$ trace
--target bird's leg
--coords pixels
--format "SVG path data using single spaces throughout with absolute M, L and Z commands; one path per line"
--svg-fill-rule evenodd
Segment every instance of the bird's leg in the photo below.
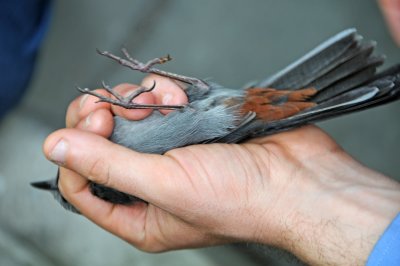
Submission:
M 144 104 L 140 104 L 132 102 L 138 96 L 143 93 L 152 91 L 156 85 L 155 80 L 151 88 L 141 87 L 134 91 L 132 93 L 125 97 L 121 95 L 107 85 L 103 81 L 102 84 L 105 90 L 116 98 L 107 97 L 96 92 L 92 91 L 87 88 L 81 89 L 83 88 L 77 87 L 77 88 L 81 93 L 86 94 L 92 95 L 98 98 L 98 102 L 106 102 L 115 105 L 120 106 L 126 109 L 151 109 L 158 110 L 160 109 L 175 110 L 184 108 L 184 105 L 166 105 Z
M 120 57 L 106 51 L 101 51 L 97 50 L 98 54 L 105 56 L 114 60 L 118 62 L 118 63 L 131 69 L 145 73 L 151 73 L 163 76 L 186 83 L 187 84 L 194 85 L 197 89 L 202 90 L 206 93 L 211 87 L 204 81 L 200 79 L 177 74 L 161 70 L 153 67 L 158 64 L 163 64 L 173 59 L 168 55 L 164 57 L 155 58 L 145 63 L 143 63 L 131 57 L 127 50 L 124 48 L 122 48 L 122 52 L 126 58 L 126 59 Z

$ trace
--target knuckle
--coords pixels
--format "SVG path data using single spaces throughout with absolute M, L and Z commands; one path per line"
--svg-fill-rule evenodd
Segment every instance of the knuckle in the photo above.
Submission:
M 88 179 L 93 182 L 101 185 L 108 186 L 110 183 L 110 169 L 109 165 L 105 159 L 104 157 L 99 157 L 94 160 L 90 165 L 88 169 L 87 176 Z

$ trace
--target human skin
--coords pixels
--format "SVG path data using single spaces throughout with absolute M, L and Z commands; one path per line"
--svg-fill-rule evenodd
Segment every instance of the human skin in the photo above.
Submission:
M 110 142 L 107 138 L 111 134 L 113 126 L 112 116 L 116 114 L 132 119 L 143 119 L 152 112 L 148 110 L 126 110 L 103 103 L 94 103 L 97 99 L 92 96 L 80 96 L 69 105 L 66 118 L 66 128 L 52 133 L 44 142 L 44 152 L 48 159 L 61 166 L 59 185 L 62 195 L 85 216 L 101 227 L 140 249 L 150 252 L 199 247 L 238 242 L 254 242 L 278 247 L 287 250 L 305 262 L 311 264 L 346 265 L 363 265 L 378 238 L 400 210 L 400 184 L 393 180 L 362 165 L 347 154 L 325 133 L 313 125 L 267 137 L 254 139 L 242 144 L 217 144 L 195 145 L 172 150 L 163 155 L 142 154 Z M 183 104 L 187 102 L 187 98 L 179 86 L 167 78 L 150 75 L 141 84 L 150 87 L 154 79 L 157 85 L 154 91 L 140 96 L 137 100 L 143 103 Z M 114 205 L 92 195 L 88 189 L 89 180 L 144 199 L 149 204 L 139 203 L 130 206 Z M 114 88 L 119 92 L 126 93 L 135 89 L 136 85 L 122 84 Z M 104 90 L 98 91 L 108 96 Z
M 393 38 L 400 47 L 400 0 L 378 0 L 381 10 L 384 15 L 390 31 L 393 37 Z

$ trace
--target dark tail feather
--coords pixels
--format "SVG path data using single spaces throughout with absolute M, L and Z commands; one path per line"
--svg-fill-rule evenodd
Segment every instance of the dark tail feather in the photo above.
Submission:
M 400 65 L 394 66 L 375 76 L 376 68 L 384 62 L 384 56 L 376 56 L 372 54 L 376 45 L 374 41 L 362 42 L 362 37 L 353 29 L 349 29 L 338 34 L 322 44 L 305 56 L 270 79 L 272 87 L 284 88 L 292 82 L 298 82 L 297 89 L 309 87 L 315 88 L 319 92 L 310 100 L 317 103 L 317 106 L 313 107 L 291 117 L 263 125 L 259 122 L 254 122 L 253 129 L 258 128 L 251 136 L 257 136 L 270 134 L 307 124 L 369 108 L 396 100 L 400 98 Z M 314 68 L 314 72 L 307 71 Z
M 362 70 L 340 81 L 339 81 L 332 85 L 327 89 L 320 91 L 313 99 L 314 102 L 320 103 L 335 96 L 345 92 L 349 90 L 355 86 L 358 86 L 366 82 L 373 76 L 376 71 L 376 67 L 377 66 L 373 65 Z
M 373 52 L 376 45 L 374 41 L 363 41 L 362 37 L 356 33 L 356 29 L 350 29 L 344 31 L 329 39 L 295 62 L 265 81 L 261 82 L 257 87 L 269 87 L 277 89 L 294 90 L 311 87 L 317 89 L 318 93 L 313 100 L 316 102 L 322 102 L 336 95 L 343 93 L 368 81 L 374 76 L 377 67 L 384 63 L 384 56 L 374 56 Z
M 299 59 L 274 75 L 258 84 L 256 87 L 270 87 L 278 89 L 287 89 L 294 90 L 307 87 L 313 82 L 320 79 L 326 74 L 340 65 L 350 60 L 361 53 L 365 53 L 372 52 L 374 46 L 373 42 L 362 44 L 361 45 L 362 37 L 358 35 L 355 29 L 348 29 L 332 37 L 315 48 L 304 56 Z
M 379 75 L 378 79 L 368 83 L 368 84 L 358 88 L 349 91 L 332 98 L 316 106 L 294 116 L 267 124 L 264 124 L 257 122 L 252 126 L 253 130 L 250 137 L 254 137 L 276 133 L 287 130 L 307 124 L 313 123 L 332 118 L 350 113 L 359 111 L 392 102 L 400 99 L 400 65 L 397 65 L 386 71 L 386 75 Z M 387 73 L 395 71 L 392 75 Z
M 375 42 L 362 42 L 362 37 L 356 33 L 356 29 L 349 29 L 338 34 L 326 41 L 298 60 L 270 78 L 260 83 L 257 87 L 268 87 L 277 89 L 294 90 L 312 87 L 319 91 L 309 100 L 318 104 L 293 116 L 271 122 L 256 120 L 234 131 L 218 141 L 225 142 L 239 142 L 247 138 L 263 136 L 283 131 L 307 124 L 362 110 L 400 99 L 400 64 L 392 67 L 376 75 L 376 68 L 384 62 L 384 56 L 376 56 L 372 54 L 375 47 Z
M 400 99 L 400 64 L 392 67 L 377 75 L 371 80 L 364 85 L 349 90 L 332 97 L 320 103 L 316 106 L 305 110 L 301 113 L 287 118 L 271 122 L 264 122 L 260 120 L 256 120 L 218 140 L 218 142 L 234 143 L 243 141 L 249 138 L 257 137 L 274 134 L 308 124 L 313 123 L 370 108 L 392 102 Z
M 57 191 L 58 189 L 58 187 L 54 179 L 49 180 L 36 182 L 31 182 L 30 185 L 38 189 L 47 190 L 51 191 L 52 190 Z

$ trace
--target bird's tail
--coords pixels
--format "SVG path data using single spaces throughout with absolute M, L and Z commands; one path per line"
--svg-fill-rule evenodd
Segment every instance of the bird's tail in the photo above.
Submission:
M 254 131 L 254 137 L 262 135 L 276 133 L 290 129 L 307 124 L 316 122 L 354 112 L 359 111 L 384 104 L 400 99 L 400 65 L 396 65 L 378 75 L 375 79 L 368 83 L 327 99 L 319 103 L 314 107 L 308 109 L 291 117 L 269 123 L 263 126 L 258 130 Z
M 384 62 L 384 55 L 374 55 L 375 41 L 363 41 L 362 37 L 358 35 L 355 29 L 348 29 L 336 35 L 320 45 L 301 58 L 271 77 L 259 83 L 256 87 L 284 90 L 299 90 L 307 88 L 315 89 L 316 93 L 309 100 L 315 105 L 289 117 L 273 121 L 265 122 L 261 120 L 257 120 L 236 131 L 228 137 L 228 142 L 235 142 L 240 141 L 240 136 L 255 137 L 271 134 L 286 130 L 303 125 L 316 122 L 390 102 L 400 98 L 400 65 L 393 66 L 380 74 L 376 74 L 376 68 Z

